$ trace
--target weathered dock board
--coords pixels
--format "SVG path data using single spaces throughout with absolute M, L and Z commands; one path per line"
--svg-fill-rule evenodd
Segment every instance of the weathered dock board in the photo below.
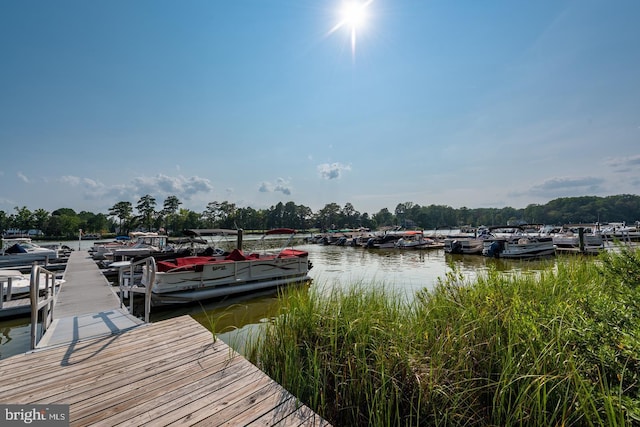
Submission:
M 215 341 L 213 335 L 188 315 L 151 324 L 143 325 L 119 334 L 78 341 L 11 357 L 0 362 L 0 403 L 23 404 L 70 404 L 70 424 L 75 426 L 210 425 L 328 425 L 325 421 L 249 362 L 219 340 Z
M 87 251 L 74 251 L 70 255 L 64 275 L 65 282 L 60 290 L 54 313 L 54 318 L 61 318 L 109 310 L 119 307 L 120 301 L 114 289 L 108 282 Z
M 88 253 L 87 251 L 74 251 L 69 258 L 64 275 L 65 282 L 60 288 L 53 314 L 53 322 L 47 330 L 39 343 L 38 348 L 72 342 L 87 338 L 120 333 L 143 323 L 142 321 L 129 314 L 127 310 L 120 307 L 120 301 L 114 289 L 108 282 Z

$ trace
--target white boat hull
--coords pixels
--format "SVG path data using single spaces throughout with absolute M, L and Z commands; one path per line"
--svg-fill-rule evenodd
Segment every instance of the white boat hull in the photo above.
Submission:
M 307 275 L 265 281 L 249 282 L 238 284 L 221 285 L 217 286 L 176 292 L 162 293 L 152 293 L 151 298 L 154 305 L 187 303 L 220 297 L 251 292 L 295 284 L 302 284 L 310 281 L 311 277 Z
M 43 251 L 27 253 L 9 254 L 0 255 L 0 268 L 9 268 L 23 266 L 27 266 L 36 262 L 43 264 L 50 262 L 57 259 L 57 253 L 51 249 L 47 251 Z
M 167 304 L 194 301 L 240 293 L 248 292 L 295 283 L 301 283 L 309 280 L 308 272 L 309 268 L 308 260 L 306 256 L 295 256 L 269 257 L 237 261 L 229 260 L 220 260 L 187 266 L 173 268 L 167 271 L 156 271 L 151 291 L 152 301 L 156 304 Z M 144 269 L 141 282 L 145 286 L 149 286 L 149 271 Z M 158 262 L 158 270 L 166 269 L 167 263 Z
M 488 240 L 484 242 L 483 255 L 485 256 L 512 259 L 516 259 L 533 258 L 551 256 L 555 256 L 555 247 L 551 238 L 520 238 L 508 240 Z
M 459 254 L 481 254 L 483 250 L 484 244 L 484 240 L 472 238 L 446 238 L 444 241 L 444 249 L 446 253 Z

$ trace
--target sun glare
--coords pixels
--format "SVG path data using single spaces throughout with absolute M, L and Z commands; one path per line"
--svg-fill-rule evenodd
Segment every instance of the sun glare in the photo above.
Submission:
M 355 2 L 344 3 L 340 14 L 342 19 L 340 20 L 348 27 L 352 29 L 356 29 L 361 26 L 365 23 L 366 15 L 366 3 L 359 3 Z
M 367 8 L 374 0 L 357 1 L 359 0 L 347 0 L 342 3 L 339 11 L 340 19 L 338 23 L 328 32 L 330 34 L 344 27 L 350 32 L 352 55 L 355 55 L 357 30 L 360 29 L 366 25 L 367 17 Z

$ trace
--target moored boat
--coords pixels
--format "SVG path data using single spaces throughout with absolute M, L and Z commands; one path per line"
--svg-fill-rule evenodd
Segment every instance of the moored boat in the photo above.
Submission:
M 4 239 L 1 240 L 0 257 L 0 268 L 9 268 L 23 266 L 27 266 L 35 262 L 46 264 L 50 262 L 58 261 L 62 257 L 59 251 L 55 249 L 44 248 L 32 242 L 30 238 L 22 238 Z
M 24 274 L 17 270 L 0 269 L 0 288 L 2 289 L 0 296 L 6 300 L 10 300 L 15 297 L 19 298 L 24 297 L 30 292 L 30 286 L 31 278 L 30 274 Z M 44 290 L 48 285 L 45 274 L 41 273 L 38 282 L 40 290 Z M 59 277 L 55 279 L 55 286 L 58 286 L 66 282 Z
M 557 232 L 552 234 L 552 238 L 557 251 L 566 252 L 577 252 L 589 254 L 596 254 L 604 250 L 604 239 L 601 232 L 595 227 L 573 226 L 575 227 L 564 227 Z
M 291 229 L 269 230 L 265 235 L 289 234 L 290 238 L 280 251 L 269 253 L 244 253 L 241 248 L 236 248 L 228 254 L 205 256 L 186 256 L 158 261 L 149 258 L 149 263 L 143 268 L 140 286 L 147 288 L 150 292 L 151 302 L 155 305 L 184 303 L 283 286 L 308 282 L 311 278 L 307 275 L 310 268 L 308 252 L 287 247 L 296 232 Z
M 395 243 L 395 247 L 399 249 L 441 249 L 445 246 L 443 243 L 436 240 L 424 236 L 424 232 L 420 230 L 410 231 L 405 232 L 403 236 L 398 239 Z
M 497 237 L 486 239 L 483 243 L 483 256 L 512 259 L 517 259 L 536 258 L 550 256 L 555 256 L 555 248 L 552 237 L 539 235 L 528 234 L 524 233 L 520 227 L 491 227 L 492 231 L 504 228 L 509 228 Z
M 443 240 L 445 253 L 453 254 L 482 254 L 485 240 L 496 237 L 489 232 L 489 231 L 486 227 L 482 227 L 472 234 L 471 233 L 467 233 L 449 236 Z

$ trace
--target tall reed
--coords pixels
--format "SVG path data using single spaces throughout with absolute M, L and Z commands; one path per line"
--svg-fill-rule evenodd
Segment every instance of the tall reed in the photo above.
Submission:
M 630 251 L 602 256 L 598 263 L 577 258 L 558 262 L 538 275 L 508 276 L 493 270 L 470 283 L 454 269 L 431 290 L 424 290 L 408 301 L 402 295 L 385 289 L 384 284 L 357 283 L 349 288 L 322 293 L 315 286 L 308 291 L 293 291 L 283 295 L 282 312 L 268 328 L 264 336 L 250 345 L 249 357 L 279 383 L 335 425 L 389 426 L 394 425 L 537 425 L 622 426 L 640 422 L 640 322 L 639 275 L 633 276 L 633 268 L 640 272 L 640 254 Z

